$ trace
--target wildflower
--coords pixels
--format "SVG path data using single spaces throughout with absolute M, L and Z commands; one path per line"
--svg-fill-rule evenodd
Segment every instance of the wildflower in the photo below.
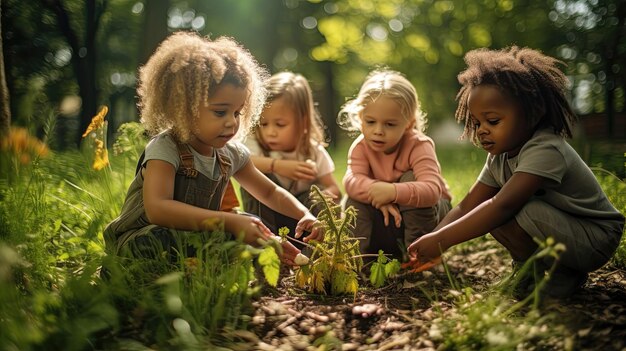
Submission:
M 108 111 L 108 106 L 103 106 L 96 116 L 93 117 L 88 127 L 82 137 L 84 138 L 90 134 L 93 141 L 94 158 L 93 159 L 92 168 L 97 171 L 101 170 L 109 165 L 108 151 L 106 147 L 106 131 L 107 123 L 104 119 Z
M 29 164 L 33 158 L 48 156 L 49 151 L 48 147 L 36 137 L 30 135 L 28 131 L 24 128 L 16 127 L 11 127 L 7 136 L 3 138 L 0 144 L 0 150 L 12 155 L 21 164 Z
M 94 159 L 92 168 L 97 171 L 102 169 L 108 165 L 109 163 L 108 155 L 108 151 L 104 145 L 104 142 L 101 140 L 96 140 L 95 156 Z
M 103 106 L 96 116 L 93 117 L 88 127 L 85 132 L 82 136 L 83 138 L 93 131 L 94 131 L 104 126 L 104 119 L 106 115 L 108 112 L 108 108 L 107 106 Z
M 184 259 L 184 265 L 186 274 L 191 274 L 198 271 L 200 264 L 200 262 L 197 257 L 188 257 Z

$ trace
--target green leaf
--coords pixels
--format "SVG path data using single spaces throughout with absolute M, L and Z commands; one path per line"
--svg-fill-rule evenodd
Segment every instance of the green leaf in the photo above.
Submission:
M 280 260 L 273 247 L 269 246 L 263 250 L 259 256 L 258 261 L 262 267 L 265 278 L 271 286 L 276 287 L 278 282 L 280 267 Z
M 374 287 L 378 288 L 384 285 L 386 276 L 385 275 L 385 266 L 382 264 L 378 262 L 374 262 L 372 265 L 370 276 L 370 281 Z
M 279 228 L 278 231 L 279 236 L 284 240 L 285 240 L 288 235 L 290 231 L 288 227 L 282 226 L 284 227 Z
M 400 270 L 401 266 L 398 260 L 397 259 L 393 259 L 393 260 L 386 264 L 385 267 L 385 274 L 386 278 L 395 274 Z
M 377 262 L 383 264 L 384 264 L 388 262 L 388 259 L 384 254 L 383 250 L 379 250 L 378 253 Z

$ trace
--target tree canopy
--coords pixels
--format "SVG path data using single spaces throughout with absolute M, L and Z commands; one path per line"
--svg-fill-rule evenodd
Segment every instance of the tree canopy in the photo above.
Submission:
M 52 0 L 23 1 L 3 0 L 2 5 L 2 34 L 7 82 L 13 123 L 39 125 L 50 116 L 64 125 L 57 146 L 71 146 L 101 104 L 111 107 L 110 118 L 114 128 L 122 122 L 137 119 L 134 90 L 138 68 L 167 34 L 177 30 L 195 30 L 210 37 L 231 36 L 243 44 L 273 73 L 283 70 L 297 71 L 309 78 L 332 141 L 336 138 L 336 113 L 346 99 L 354 96 L 367 73 L 378 67 L 387 67 L 404 73 L 415 86 L 431 124 L 453 117 L 457 87 L 456 75 L 464 68 L 463 55 L 469 50 L 481 47 L 500 48 L 512 45 L 533 47 L 562 60 L 568 65 L 564 69 L 571 82 L 571 97 L 574 106 L 580 114 L 598 112 L 610 115 L 624 110 L 626 45 L 626 3 L 618 0 L 471 0 L 378 0 L 362 1 L 358 0 L 206 1 Z

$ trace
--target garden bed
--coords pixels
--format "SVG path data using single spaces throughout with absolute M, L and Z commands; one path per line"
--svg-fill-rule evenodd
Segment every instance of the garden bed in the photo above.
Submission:
M 251 333 L 239 339 L 242 343 L 232 348 L 268 350 L 319 350 L 323 344 L 326 350 L 432 350 L 441 348 L 458 349 L 461 345 L 466 349 L 492 348 L 509 346 L 514 350 L 516 345 L 506 343 L 521 341 L 521 349 L 535 349 L 620 350 L 626 346 L 626 275 L 623 270 L 613 269 L 609 266 L 591 274 L 586 286 L 574 297 L 561 301 L 546 301 L 540 309 L 540 315 L 527 306 L 500 321 L 490 320 L 487 315 L 497 312 L 498 306 L 493 306 L 493 300 L 501 300 L 502 306 L 515 303 L 514 299 L 496 292 L 492 285 L 510 272 L 510 257 L 492 240 L 479 240 L 464 249 L 454 250 L 446 256 L 452 283 L 442 266 L 420 273 L 401 274 L 388 285 L 380 289 L 362 288 L 356 296 L 329 297 L 303 294 L 293 287 L 293 276 L 284 276 L 278 288 L 270 290 L 254 304 L 255 313 L 251 321 Z M 468 311 L 470 304 L 486 315 L 480 324 Z M 356 306 L 371 308 L 372 313 L 366 316 L 353 313 Z M 452 284 L 459 285 L 461 289 L 453 289 Z

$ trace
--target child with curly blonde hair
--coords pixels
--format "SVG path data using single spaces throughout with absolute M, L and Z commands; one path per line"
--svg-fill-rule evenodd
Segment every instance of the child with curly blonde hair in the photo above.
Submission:
M 309 193 L 312 185 L 316 184 L 333 198 L 339 199 L 341 195 L 338 185 L 333 175 L 335 169 L 334 162 L 325 148 L 323 125 L 315 109 L 313 97 L 308 81 L 302 75 L 290 72 L 281 72 L 272 76 L 266 83 L 268 94 L 266 105 L 261 114 L 259 123 L 255 128 L 254 137 L 246 139 L 246 144 L 251 152 L 251 159 L 257 168 L 264 173 L 277 184 L 297 197 L 305 206 L 310 207 Z M 243 189 L 241 193 L 245 211 L 259 216 L 270 229 L 274 230 L 286 226 L 292 234 L 296 223 L 293 219 L 286 217 L 262 204 Z
M 502 50 L 479 49 L 468 52 L 465 57 L 467 68 L 457 77 L 461 86 L 458 96 L 457 120 L 465 124 L 463 136 L 469 136 L 473 143 L 483 148 L 488 154 L 482 171 L 464 199 L 451 211 L 433 231 L 415 241 L 408 249 L 411 257 L 421 262 L 429 261 L 452 246 L 489 233 L 510 252 L 515 268 L 519 267 L 538 250 L 536 240 L 544 241 L 551 236 L 555 242 L 565 245 L 565 250 L 556 262 L 552 257 L 540 260 L 535 266 L 540 277 L 555 263 L 554 270 L 540 294 L 560 298 L 570 296 L 586 282 L 589 272 L 598 269 L 610 259 L 620 242 L 624 226 L 624 217 L 609 201 L 592 172 L 565 139 L 572 136 L 572 127 L 576 117 L 566 98 L 567 77 L 557 68 L 560 61 L 529 48 L 510 47 Z M 529 279 L 520 279 L 523 283 L 514 290 L 518 296 L 528 293 L 532 283 Z
M 259 239 L 269 239 L 274 235 L 257 217 L 220 210 L 223 193 L 232 175 L 244 188 L 272 209 L 299 220 L 295 232 L 312 231 L 312 238 L 322 234 L 313 228 L 316 218 L 288 192 L 277 186 L 254 167 L 246 147 L 233 139 L 240 133 L 245 133 L 258 117 L 265 100 L 266 92 L 263 84 L 266 74 L 247 50 L 229 38 L 208 39 L 189 32 L 178 32 L 165 39 L 141 70 L 138 91 L 142 123 L 154 137 L 146 147 L 138 166 L 138 172 L 129 189 L 120 216 L 105 228 L 105 238 L 108 251 L 114 254 L 137 256 L 158 254 L 147 250 L 155 244 L 172 253 L 176 246 L 173 230 L 194 231 L 212 229 L 217 221 L 222 223 L 226 232 L 242 236 L 245 243 L 256 245 Z M 283 261 L 291 265 L 299 250 L 288 242 L 283 242 Z
M 356 98 L 345 104 L 340 114 L 340 124 L 344 129 L 361 133 L 349 149 L 347 170 L 343 181 L 348 198 L 345 206 L 353 206 L 358 209 L 355 236 L 364 238 L 360 241 L 361 253 L 376 253 L 380 250 L 400 257 L 402 252 L 397 242 L 407 246 L 417 238 L 433 229 L 451 208 L 450 202 L 451 198 L 447 185 L 442 176 L 433 141 L 424 134 L 426 118 L 420 107 L 416 91 L 412 84 L 397 71 L 384 70 L 372 72 L 363 84 Z

